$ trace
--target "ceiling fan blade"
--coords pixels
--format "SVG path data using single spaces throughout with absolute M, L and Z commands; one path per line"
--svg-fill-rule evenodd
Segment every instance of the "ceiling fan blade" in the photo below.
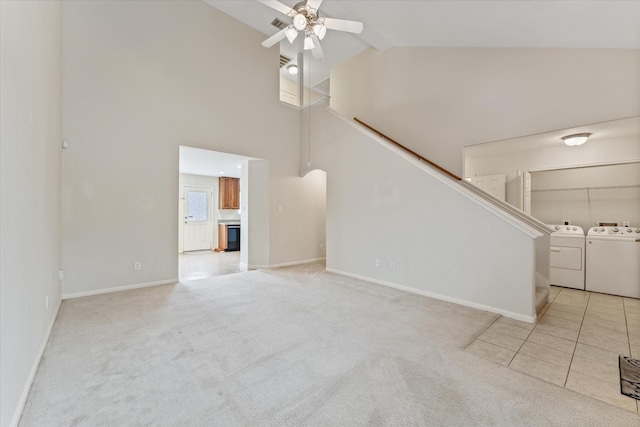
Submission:
M 323 18 L 326 28 L 334 30 L 349 32 L 359 34 L 363 31 L 363 23 L 361 22 L 345 20 L 330 18 Z
M 257 1 L 282 13 L 291 17 L 292 17 L 297 14 L 297 12 L 293 10 L 293 9 L 278 1 L 274 0 L 257 0 Z
M 322 2 L 322 0 L 307 0 L 306 5 L 307 8 L 313 9 L 317 11 L 319 8 Z
M 262 46 L 269 48 L 273 46 L 280 41 L 285 38 L 286 34 L 285 33 L 286 29 L 283 29 L 275 34 L 264 41 L 262 42 Z
M 313 42 L 314 40 L 314 45 L 315 45 L 311 52 L 314 59 L 319 60 L 325 59 L 324 58 L 324 53 L 319 40 L 317 36 L 312 36 Z

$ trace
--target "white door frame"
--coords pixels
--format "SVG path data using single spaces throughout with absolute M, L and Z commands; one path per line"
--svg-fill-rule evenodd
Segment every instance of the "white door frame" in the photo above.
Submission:
M 518 170 L 518 204 L 517 208 L 529 215 L 531 215 L 531 171 L 522 171 Z
M 517 208 L 530 215 L 531 215 L 531 185 L 532 173 L 539 172 L 586 168 L 592 167 L 620 165 L 624 164 L 639 163 L 639 160 L 627 160 L 623 161 L 619 161 L 584 164 L 579 164 L 568 166 L 558 166 L 529 169 L 524 171 L 520 170 L 517 171 L 518 175 L 518 204 Z
M 263 159 L 246 157 L 242 162 L 241 181 L 240 179 L 241 193 L 241 268 L 252 269 L 271 266 L 270 253 L 270 207 L 271 203 L 270 192 L 271 181 L 269 167 L 271 161 Z M 184 202 L 183 185 L 180 179 L 180 171 L 179 166 L 175 174 L 179 182 L 178 187 L 179 198 L 178 202 L 178 252 L 183 253 Z M 214 229 L 214 238 L 212 244 L 217 246 L 217 225 Z M 176 166 L 180 164 L 180 152 L 178 146 Z M 212 200 L 217 210 L 217 200 Z M 178 254 L 176 254 L 175 261 L 178 265 Z M 217 150 L 206 149 L 212 152 Z

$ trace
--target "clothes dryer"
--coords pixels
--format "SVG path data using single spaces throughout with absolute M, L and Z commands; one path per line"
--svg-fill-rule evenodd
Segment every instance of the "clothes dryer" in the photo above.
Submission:
M 550 283 L 553 285 L 585 290 L 585 237 L 583 229 L 579 226 L 567 225 L 549 225 L 553 230 L 550 236 Z
M 609 227 L 593 227 L 588 232 L 586 240 L 586 290 L 634 298 L 640 298 L 640 227 Z

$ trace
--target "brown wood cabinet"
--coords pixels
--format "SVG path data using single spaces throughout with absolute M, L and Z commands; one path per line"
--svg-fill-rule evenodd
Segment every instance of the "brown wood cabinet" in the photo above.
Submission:
M 239 178 L 219 177 L 219 209 L 239 209 L 240 205 L 240 194 L 239 196 L 240 189 Z
M 228 239 L 227 232 L 228 234 L 227 225 L 225 224 L 219 224 L 218 227 L 218 247 L 214 250 L 217 252 L 223 251 L 228 248 L 227 247 L 228 243 Z

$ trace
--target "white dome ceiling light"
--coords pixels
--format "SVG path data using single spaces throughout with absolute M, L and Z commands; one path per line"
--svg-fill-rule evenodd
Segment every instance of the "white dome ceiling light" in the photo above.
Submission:
M 287 71 L 292 75 L 297 75 L 298 73 L 298 68 L 296 64 L 291 64 L 287 66 Z
M 563 140 L 566 145 L 571 146 L 578 146 L 584 144 L 589 138 L 592 134 L 590 133 L 580 133 L 578 134 L 574 134 L 562 137 Z
M 292 23 L 287 28 L 283 29 L 267 39 L 261 44 L 268 49 L 286 37 L 291 44 L 300 32 L 304 32 L 304 50 L 311 50 L 314 58 L 320 60 L 324 58 L 324 54 L 319 41 L 325 37 L 327 29 L 342 31 L 356 34 L 360 34 L 364 28 L 361 22 L 321 17 L 318 10 L 323 0 L 310 0 L 298 3 L 292 8 L 276 0 L 256 0 L 292 18 Z

